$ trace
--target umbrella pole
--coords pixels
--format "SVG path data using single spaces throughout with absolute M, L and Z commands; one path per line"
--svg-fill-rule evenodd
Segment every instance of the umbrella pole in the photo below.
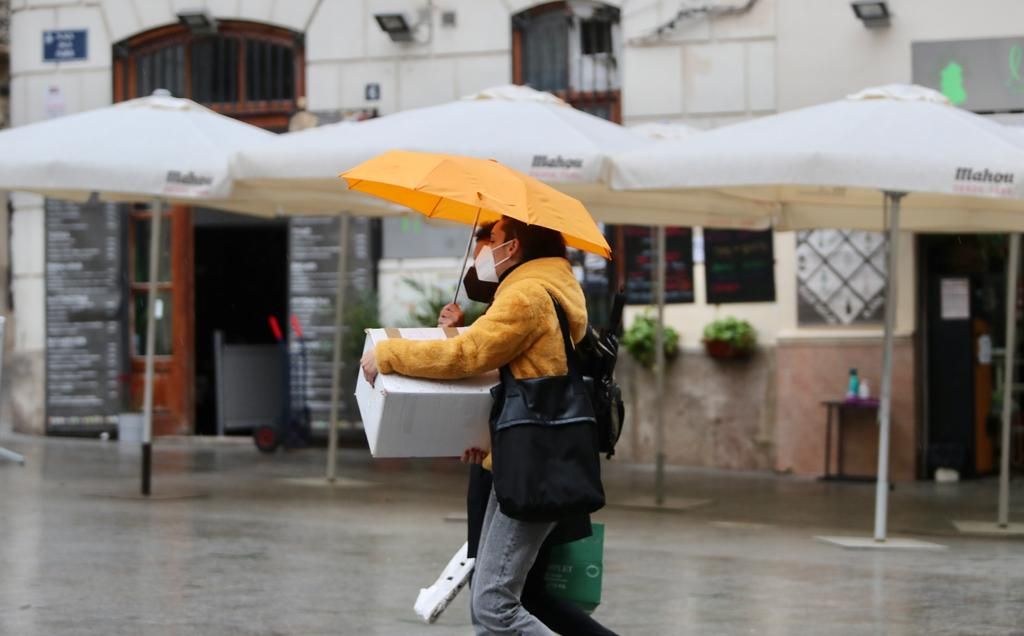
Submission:
M 887 510 L 889 483 L 889 457 L 894 335 L 896 315 L 898 275 L 898 258 L 900 214 L 900 202 L 905 193 L 885 192 L 885 198 L 891 204 L 888 221 L 888 277 L 886 295 L 884 344 L 883 345 L 883 372 L 880 392 L 879 421 L 879 437 L 877 471 L 874 541 L 879 542 L 886 541 Z
M 339 213 L 339 229 L 335 307 L 334 337 L 332 359 L 330 421 L 326 477 L 331 483 L 336 479 L 336 456 L 338 441 L 338 417 L 340 390 L 341 352 L 343 344 L 343 321 L 347 276 L 347 252 L 350 217 L 349 212 Z
M 656 466 L 655 497 L 655 505 L 662 505 L 665 499 L 664 486 L 665 455 L 664 448 L 665 442 L 663 410 L 665 405 L 664 394 L 665 378 L 664 323 L 665 291 L 665 274 L 666 230 L 664 226 L 658 226 L 656 231 L 657 255 L 655 292 L 657 307 L 657 325 L 655 333 L 655 367 L 656 379 L 655 430 Z
M 1000 471 L 998 509 L 998 527 L 1006 529 L 1009 525 L 1009 481 L 1011 430 L 1016 344 L 1016 321 L 1017 289 L 1020 247 L 1020 234 L 1013 232 L 1010 236 L 1006 298 L 1007 298 L 1005 360 L 1003 390 Z
M 470 254 L 478 226 L 481 209 L 478 208 L 472 229 L 470 233 L 465 252 L 464 259 L 461 266 L 455 288 L 452 304 L 457 304 L 458 294 L 462 284 L 462 279 L 465 275 L 469 254 Z
M 155 339 L 155 314 L 159 258 L 160 232 L 162 221 L 162 203 L 160 199 L 153 199 L 150 234 L 149 268 L 147 301 L 144 390 L 144 416 L 142 446 L 141 487 L 141 494 L 148 497 L 151 492 L 151 470 L 152 466 L 151 449 L 153 406 Z

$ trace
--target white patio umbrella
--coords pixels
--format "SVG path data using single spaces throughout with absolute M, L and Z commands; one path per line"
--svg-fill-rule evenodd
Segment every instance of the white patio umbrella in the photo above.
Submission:
M 217 208 L 221 204 L 235 210 L 270 215 L 274 209 L 260 202 L 228 201 L 231 195 L 230 157 L 233 152 L 266 143 L 274 134 L 216 113 L 192 101 L 171 97 L 167 91 L 156 91 L 154 95 L 48 121 L 18 127 L 0 132 L 0 190 L 28 191 L 55 198 L 83 201 L 95 195 L 105 201 L 153 201 L 154 220 L 151 224 L 145 361 L 142 494 L 149 495 L 150 483 L 155 337 L 155 304 L 161 223 L 157 221 L 164 203 L 200 203 Z
M 893 85 L 862 91 L 845 99 L 725 127 L 691 137 L 686 143 L 660 143 L 657 147 L 625 153 L 613 158 L 612 187 L 624 189 L 647 189 L 664 192 L 701 188 L 782 205 L 775 226 L 782 229 L 845 227 L 889 231 L 889 277 L 886 302 L 883 372 L 879 415 L 880 431 L 874 540 L 883 543 L 886 538 L 893 334 L 896 307 L 897 231 L 901 228 L 920 231 L 1024 231 L 1024 147 L 1011 139 L 1002 125 L 952 106 L 942 94 L 917 86 Z
M 517 85 L 492 88 L 450 103 L 409 110 L 357 123 L 339 123 L 281 136 L 273 145 L 238 154 L 234 174 L 240 185 L 287 189 L 301 186 L 304 191 L 320 191 L 335 194 L 344 187 L 337 174 L 384 152 L 395 149 L 436 152 L 492 159 L 546 181 L 581 185 L 599 183 L 607 155 L 650 144 L 648 140 L 610 122 L 575 109 L 553 95 Z M 364 195 L 353 193 L 345 201 L 365 201 Z
M 337 174 L 382 153 L 395 149 L 443 153 L 493 159 L 549 183 L 583 201 L 598 221 L 627 223 L 636 222 L 636 210 L 644 208 L 648 222 L 703 224 L 713 219 L 724 225 L 766 226 L 776 206 L 712 192 L 699 192 L 689 195 L 686 208 L 681 211 L 678 198 L 658 194 L 610 191 L 604 183 L 609 155 L 651 145 L 653 141 L 624 127 L 576 109 L 555 96 L 523 86 L 499 86 L 444 104 L 405 111 L 356 123 L 343 122 L 280 136 L 267 146 L 241 152 L 235 157 L 236 198 L 267 201 L 288 209 L 335 214 L 340 208 L 371 215 L 398 213 L 401 209 L 346 190 Z
M 165 90 L 154 95 L 72 115 L 0 131 L 0 143 L 6 152 L 0 153 L 0 189 L 29 191 L 56 198 L 84 201 L 95 192 L 105 201 L 134 201 L 157 198 L 169 202 L 190 202 L 228 199 L 232 193 L 229 163 L 232 152 L 262 144 L 275 137 L 272 133 L 216 113 L 190 100 L 171 97 Z

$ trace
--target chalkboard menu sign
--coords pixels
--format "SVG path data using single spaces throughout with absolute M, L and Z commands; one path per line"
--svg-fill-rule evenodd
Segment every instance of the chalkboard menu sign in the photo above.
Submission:
M 294 217 L 289 224 L 289 312 L 299 320 L 304 333 L 307 356 L 306 400 L 310 410 L 314 430 L 326 430 L 329 426 L 336 294 L 339 221 L 337 217 Z M 371 246 L 372 233 L 371 220 L 357 217 L 350 219 L 347 264 L 348 272 L 347 303 L 356 303 L 374 289 L 374 275 Z M 339 416 L 346 418 L 354 417 L 354 401 L 351 397 L 354 389 L 355 369 L 353 361 L 343 361 Z M 299 352 L 299 344 L 293 335 L 290 342 L 293 355 Z M 350 336 L 362 340 L 362 333 Z
M 773 242 L 772 230 L 756 231 L 709 229 L 704 231 L 705 271 L 708 304 L 756 302 L 774 302 L 775 296 Z
M 619 254 L 623 260 L 619 267 L 620 278 L 626 285 L 626 303 L 631 304 L 652 304 L 656 301 L 654 280 L 656 251 L 655 234 L 651 227 L 626 225 L 619 228 Z M 666 280 L 665 303 L 689 303 L 694 301 L 692 243 L 692 230 L 685 227 L 666 227 Z
M 122 405 L 123 332 L 122 323 L 124 308 L 122 283 L 122 212 L 116 204 L 92 203 L 81 205 L 70 202 L 48 199 L 45 206 L 46 244 L 46 414 L 48 431 L 114 426 Z

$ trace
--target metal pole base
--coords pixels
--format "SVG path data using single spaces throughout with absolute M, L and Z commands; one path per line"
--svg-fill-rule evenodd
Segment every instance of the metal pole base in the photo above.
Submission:
M 147 442 L 142 444 L 142 464 L 141 487 L 141 494 L 148 497 L 151 493 L 151 465 L 152 461 L 151 450 L 151 443 Z

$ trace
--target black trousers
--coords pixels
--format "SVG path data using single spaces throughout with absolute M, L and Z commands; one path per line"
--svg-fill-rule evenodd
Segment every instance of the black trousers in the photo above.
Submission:
M 522 605 L 549 628 L 559 634 L 575 636 L 616 636 L 613 632 L 604 627 L 574 604 L 550 594 L 545 587 L 544 574 L 547 569 L 552 546 L 590 536 L 591 532 L 589 515 L 578 519 L 571 519 L 559 524 L 542 547 L 527 577 L 521 598 Z M 475 559 L 486 507 L 492 486 L 491 473 L 478 465 L 471 465 L 467 503 L 468 556 Z

